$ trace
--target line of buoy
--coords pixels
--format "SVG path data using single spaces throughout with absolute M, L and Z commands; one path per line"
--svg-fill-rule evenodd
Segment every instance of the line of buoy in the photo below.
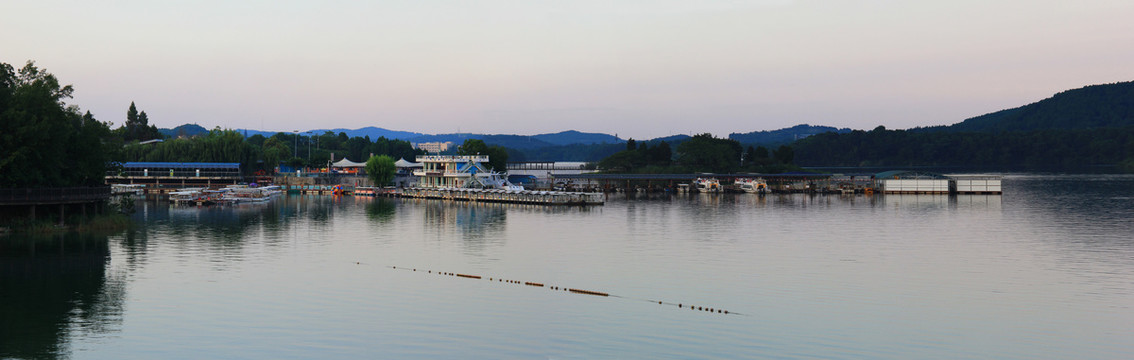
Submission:
M 570 288 L 569 291 L 575 293 L 592 295 L 599 296 L 609 296 L 609 294 L 601 292 L 586 290 Z
M 543 283 L 532 282 L 528 281 L 510 280 L 500 278 L 490 277 L 487 280 L 497 282 L 513 284 L 519 284 L 536 287 L 545 287 L 551 290 L 557 291 L 561 290 L 567 292 L 579 294 L 608 297 L 615 297 L 629 299 L 634 299 L 621 296 L 613 295 L 603 292 L 572 288 L 566 288 L 558 286 L 547 286 Z M 688 308 L 693 311 L 700 311 L 719 314 L 744 315 L 744 314 L 733 312 L 726 310 L 707 307 L 690 305 L 681 303 L 668 303 L 659 300 L 635 299 L 653 303 L 655 302 L 660 305 L 674 305 L 680 308 Z M 445 275 L 473 279 L 483 279 L 483 277 L 478 275 L 465 274 L 439 271 L 437 275 Z M 389 266 L 394 269 L 400 269 L 396 266 Z M 432 274 L 433 270 L 427 270 L 428 273 Z M 402 268 L 402 270 L 411 270 L 410 268 Z M 416 272 L 416 268 L 411 269 Z M 355 263 L 360 265 L 360 262 Z

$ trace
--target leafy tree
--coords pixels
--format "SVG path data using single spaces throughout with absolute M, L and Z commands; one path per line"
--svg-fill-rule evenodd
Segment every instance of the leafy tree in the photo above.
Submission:
M 457 155 L 487 155 L 489 158 L 488 167 L 494 171 L 503 172 L 507 170 L 506 165 L 508 158 L 508 154 L 506 149 L 500 146 L 489 146 L 479 139 L 466 139 L 462 145 L 458 148 Z
M 267 139 L 267 138 L 260 134 L 256 134 L 245 138 L 248 143 L 255 147 L 262 147 Z
M 648 142 L 638 142 L 634 149 L 627 146 L 627 150 L 621 151 L 605 158 L 598 163 L 597 167 L 608 171 L 638 173 L 639 172 L 649 172 L 653 173 L 667 171 L 672 162 L 672 150 L 667 142 L 663 141 L 652 147 Z
M 131 141 L 135 140 L 140 141 L 164 138 L 156 127 L 148 123 L 148 115 L 143 111 L 139 113 L 134 102 L 131 102 L 127 112 L 127 119 L 122 130 L 122 135 L 126 141 Z
M 264 140 L 261 150 L 264 162 L 264 167 L 269 170 L 273 169 L 280 164 L 282 160 L 286 158 L 293 153 L 288 146 L 276 137 L 271 137 Z
M 366 163 L 365 169 L 369 177 L 376 186 L 388 186 L 392 181 L 396 171 L 395 161 L 390 157 L 386 155 L 377 155 L 369 158 Z
M 678 161 L 683 165 L 695 172 L 716 172 L 721 173 L 730 172 L 738 168 L 742 151 L 741 145 L 734 140 L 714 138 L 710 133 L 705 133 L 694 136 L 677 147 Z
M 793 149 L 789 146 L 785 145 L 781 145 L 773 154 L 773 156 L 778 163 L 783 164 L 792 164 L 794 157 L 794 153 Z
M 669 143 L 665 141 L 661 141 L 657 146 L 651 147 L 647 147 L 648 159 L 648 165 L 667 166 L 671 165 L 673 155 Z
M 598 168 L 615 172 L 631 172 L 638 167 L 639 162 L 638 160 L 639 154 L 635 151 L 625 150 L 612 155 L 602 160 L 598 164 Z
M 302 158 L 298 157 L 294 157 L 287 161 L 288 165 L 293 168 L 299 168 L 303 166 L 305 162 Z
M 82 114 L 77 106 L 68 106 L 64 100 L 72 97 L 73 89 L 71 85 L 61 86 L 55 76 L 35 66 L 33 62 L 29 61 L 17 72 L 10 64 L 0 63 L 0 187 L 41 187 L 90 186 L 102 184 L 109 158 L 117 143 L 110 139 L 109 125 L 97 121 L 90 113 Z
M 770 158 L 769 151 L 768 149 L 763 146 L 757 146 L 753 151 L 753 158 L 758 159 L 766 159 Z
M 161 143 L 141 145 L 137 143 L 124 147 L 122 161 L 184 162 L 240 162 L 242 170 L 248 173 L 254 172 L 258 168 L 257 162 L 261 157 L 261 150 L 246 142 L 241 134 L 232 130 L 223 130 L 218 127 L 204 135 L 186 139 L 173 139 Z

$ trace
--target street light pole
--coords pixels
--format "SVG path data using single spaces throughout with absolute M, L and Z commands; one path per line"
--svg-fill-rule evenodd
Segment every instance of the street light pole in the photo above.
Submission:
M 293 130 L 293 133 L 295 133 L 295 146 L 293 149 L 293 158 L 298 157 L 297 153 L 298 141 L 298 135 L 299 131 L 297 130 Z

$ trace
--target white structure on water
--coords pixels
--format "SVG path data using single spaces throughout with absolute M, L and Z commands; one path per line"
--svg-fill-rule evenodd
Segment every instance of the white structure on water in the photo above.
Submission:
M 465 155 L 461 156 L 443 155 L 428 155 L 415 158 L 422 166 L 421 170 L 416 170 L 412 173 L 420 179 L 418 186 L 422 188 L 465 188 L 490 189 L 494 188 L 514 190 L 520 190 L 524 188 L 510 184 L 503 174 L 492 172 L 483 164 L 489 162 L 489 157 L 484 155 Z

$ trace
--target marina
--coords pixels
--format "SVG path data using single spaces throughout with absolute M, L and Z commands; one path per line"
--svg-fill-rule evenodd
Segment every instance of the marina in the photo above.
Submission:
M 120 173 L 108 174 L 107 179 L 116 194 L 165 193 L 173 203 L 203 205 L 268 201 L 274 193 L 294 193 L 310 195 L 402 197 L 406 198 L 477 202 L 554 205 L 603 205 L 607 193 L 638 192 L 746 193 L 759 195 L 793 193 L 852 195 L 915 194 L 994 195 L 1003 193 L 1001 175 L 963 174 L 948 175 L 928 172 L 899 170 L 876 173 L 831 174 L 827 173 L 737 174 L 603 174 L 591 172 L 583 163 L 519 163 L 508 165 L 514 174 L 496 172 L 487 167 L 488 157 L 480 155 L 430 155 L 416 157 L 417 162 L 396 161 L 398 187 L 373 187 L 366 176 L 358 172 L 341 173 L 319 171 L 310 176 L 292 176 L 290 172 L 277 174 L 272 177 L 257 176 L 257 181 L 275 183 L 266 187 L 243 185 L 238 164 L 220 163 L 126 163 Z M 509 182 L 510 178 L 522 181 L 527 187 Z M 176 186 L 195 183 L 196 187 Z M 361 163 L 350 163 L 357 168 Z

